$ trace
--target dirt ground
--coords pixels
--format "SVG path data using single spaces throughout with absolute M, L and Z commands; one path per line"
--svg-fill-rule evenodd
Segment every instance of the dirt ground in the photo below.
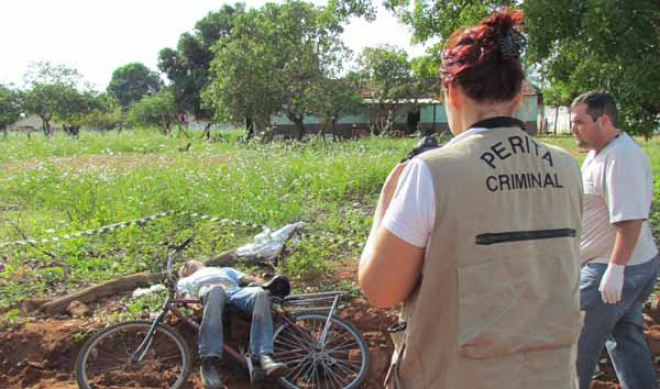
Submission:
M 5 328 L 0 333 L 0 389 L 9 388 L 42 389 L 77 389 L 74 374 L 75 359 L 82 345 L 95 328 L 101 327 L 103 323 L 96 321 L 63 318 L 57 319 L 48 318 L 29 323 Z M 350 302 L 343 309 L 340 316 L 355 324 L 369 344 L 371 360 L 367 380 L 364 387 L 370 389 L 382 388 L 382 383 L 393 347 L 384 329 L 396 319 L 394 312 L 370 309 L 366 301 L 357 299 Z M 230 365 L 222 365 L 226 389 L 248 389 L 275 388 L 276 384 L 267 382 L 256 386 L 251 386 L 245 372 Z M 660 356 L 660 311 L 647 312 L 647 335 L 654 357 Z M 612 367 L 607 358 L 603 356 L 600 366 L 603 373 L 592 385 L 592 389 L 619 389 Z M 186 387 L 190 389 L 202 389 L 196 364 Z M 188 340 L 191 347 L 194 351 L 195 334 L 185 326 L 174 324 Z M 338 275 L 342 278 L 356 273 L 343 269 Z M 230 334 L 228 342 L 232 340 Z M 157 377 L 159 372 L 154 372 Z

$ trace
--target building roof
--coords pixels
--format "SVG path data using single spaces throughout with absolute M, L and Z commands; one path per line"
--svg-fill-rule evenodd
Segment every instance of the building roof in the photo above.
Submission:
M 442 94 L 440 92 L 440 79 L 428 79 L 428 81 L 431 85 L 431 90 L 438 90 L 437 94 L 431 95 L 420 96 L 416 99 L 412 98 L 398 100 L 393 103 L 400 104 L 410 103 L 425 104 L 442 104 L 443 102 Z M 529 80 L 525 79 L 522 86 L 524 96 L 537 96 L 541 95 L 541 91 L 530 82 Z M 379 100 L 373 98 L 368 83 L 360 90 L 360 96 L 369 104 L 375 103 Z M 386 102 L 390 104 L 390 101 Z
M 421 98 L 417 99 L 399 99 L 394 101 L 390 100 L 386 100 L 385 103 L 390 104 L 390 103 L 399 104 L 417 104 L 424 105 L 439 104 L 443 104 L 443 101 L 441 99 L 427 98 Z M 374 104 L 379 102 L 377 99 L 365 98 L 364 101 L 369 104 Z

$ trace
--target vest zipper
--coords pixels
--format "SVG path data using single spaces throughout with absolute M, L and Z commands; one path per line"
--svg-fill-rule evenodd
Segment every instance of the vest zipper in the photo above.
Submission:
M 476 236 L 476 245 L 488 245 L 509 242 L 536 240 L 566 237 L 576 237 L 576 230 L 566 228 L 564 229 L 541 230 L 531 231 L 520 231 L 497 233 L 491 233 L 481 234 Z

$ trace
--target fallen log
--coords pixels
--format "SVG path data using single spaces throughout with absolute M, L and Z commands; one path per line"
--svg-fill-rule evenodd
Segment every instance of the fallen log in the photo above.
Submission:
M 27 299 L 22 303 L 24 311 L 28 311 L 37 310 L 43 313 L 51 315 L 62 314 L 66 312 L 69 305 L 74 301 L 78 301 L 86 304 L 104 297 L 115 296 L 123 294 L 134 290 L 140 287 L 147 287 L 164 279 L 164 272 L 148 273 L 144 272 L 129 275 L 118 278 L 96 285 L 85 288 L 62 297 L 51 300 L 47 300 Z M 217 266 L 224 267 L 236 265 L 240 260 L 236 253 L 236 249 L 232 249 L 222 253 L 203 262 L 205 266 Z M 173 269 L 175 278 L 177 269 Z
M 215 257 L 209 259 L 202 263 L 206 266 L 217 266 L 224 267 L 231 266 L 239 262 L 239 258 L 236 254 L 236 249 L 232 249 L 222 253 Z
M 145 287 L 158 281 L 163 279 L 163 273 L 136 273 L 105 282 L 101 284 L 89 287 L 59 298 L 54 299 L 41 305 L 38 310 L 51 315 L 64 313 L 70 303 L 77 300 L 84 303 L 88 303 L 103 297 L 114 296 L 133 290 L 139 287 Z

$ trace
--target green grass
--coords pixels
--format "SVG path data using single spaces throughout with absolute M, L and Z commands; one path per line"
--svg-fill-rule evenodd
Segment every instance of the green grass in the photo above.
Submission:
M 195 138 L 165 137 L 151 130 L 102 134 L 85 132 L 78 141 L 59 135 L 49 140 L 39 136 L 12 135 L 0 143 L 0 242 L 22 239 L 22 235 L 37 238 L 61 235 L 137 218 L 164 210 L 184 210 L 275 227 L 302 220 L 308 222 L 307 233 L 323 233 L 364 241 L 370 225 L 372 211 L 381 185 L 390 169 L 412 146 L 415 140 L 368 139 L 356 142 L 326 142 L 316 139 L 305 144 L 287 143 L 241 143 L 235 133 L 225 133 L 226 141 L 207 143 Z M 259 230 L 224 226 L 180 216 L 159 220 L 142 228 L 132 227 L 89 238 L 80 238 L 35 246 L 16 246 L 0 248 L 0 308 L 10 306 L 26 296 L 41 297 L 73 291 L 78 287 L 128 273 L 162 268 L 164 247 L 159 243 L 181 241 L 194 231 L 199 235 L 186 256 L 199 258 L 212 255 L 246 242 Z M 284 271 L 292 276 L 311 277 L 322 275 L 328 268 L 328 259 L 358 256 L 358 250 L 303 242 L 284 266 Z M 182 152 L 188 142 L 192 143 L 188 152 Z
M 266 145 L 240 142 L 240 132 L 223 132 L 222 141 L 210 143 L 201 141 L 197 132 L 191 139 L 177 135 L 166 137 L 152 129 L 103 133 L 84 132 L 78 140 L 58 134 L 51 140 L 39 135 L 10 134 L 7 138 L 0 137 L 0 242 L 18 240 L 25 236 L 38 238 L 61 235 L 137 218 L 164 210 L 183 210 L 265 225 L 275 228 L 291 222 L 306 221 L 308 233 L 327 233 L 361 242 L 366 239 L 379 190 L 390 169 L 410 150 L 416 140 L 371 138 L 345 142 L 325 142 L 317 138 L 305 144 L 277 142 Z M 163 269 L 164 242 L 180 242 L 193 232 L 198 233 L 195 242 L 185 253 L 186 258 L 204 258 L 247 242 L 259 229 L 224 226 L 181 216 L 163 218 L 144 227 L 131 227 L 100 235 L 32 246 L 13 246 L 0 248 L 0 309 L 4 310 L 26 297 L 45 297 L 67 293 L 86 285 L 129 273 Z M 359 249 L 302 241 L 280 270 L 293 277 L 316 278 L 327 272 L 332 259 L 357 258 Z M 641 142 L 650 158 L 656 181 L 656 204 L 660 204 L 660 141 Z M 581 161 L 584 157 L 569 136 L 541 139 L 568 149 Z M 656 205 L 653 215 L 655 237 L 660 236 L 660 213 Z M 187 152 L 182 151 L 190 141 L 191 145 Z M 17 315 L 16 311 L 10 310 L 6 314 Z

